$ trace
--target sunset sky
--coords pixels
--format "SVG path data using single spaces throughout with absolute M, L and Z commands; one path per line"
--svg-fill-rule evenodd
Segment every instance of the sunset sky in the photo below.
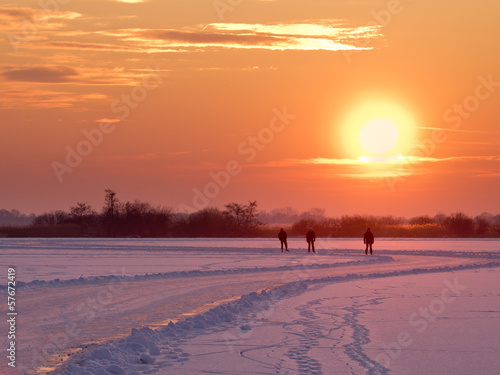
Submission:
M 89 202 L 98 211 L 103 205 L 104 189 L 113 188 L 121 201 L 137 199 L 173 208 L 177 212 L 252 200 L 263 210 L 291 206 L 301 211 L 314 207 L 324 208 L 329 216 L 358 213 L 410 216 L 463 211 L 474 216 L 484 211 L 500 214 L 500 21 L 500 2 L 493 0 L 335 0 L 144 0 L 52 0 L 0 2 L 0 128 L 0 207 L 28 213 L 67 208 L 77 202 Z

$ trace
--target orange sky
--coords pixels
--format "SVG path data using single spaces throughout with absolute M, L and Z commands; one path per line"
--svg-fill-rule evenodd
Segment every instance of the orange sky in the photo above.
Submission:
M 498 46 L 500 2 L 491 0 L 419 0 L 341 0 L 335 1 L 259 0 L 151 0 L 147 1 L 75 0 L 0 2 L 0 27 L 3 37 L 0 42 L 0 127 L 0 208 L 17 209 L 26 213 L 68 208 L 79 200 L 101 209 L 105 187 L 115 189 L 121 200 L 141 199 L 182 211 L 256 199 L 263 210 L 289 206 L 302 210 L 322 206 L 330 216 L 357 213 L 390 214 L 407 216 L 464 211 L 470 214 L 499 213 L 500 167 L 500 50 Z M 363 146 L 359 136 L 366 122 L 378 118 L 391 119 L 398 131 L 398 144 L 387 152 L 372 152 Z M 388 137 L 383 133 L 379 139 L 367 141 L 378 144 Z

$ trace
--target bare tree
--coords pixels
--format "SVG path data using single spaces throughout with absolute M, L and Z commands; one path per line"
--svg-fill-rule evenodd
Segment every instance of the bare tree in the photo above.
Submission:
M 257 201 L 249 201 L 249 205 L 244 205 L 237 203 L 230 203 L 225 205 L 226 210 L 224 211 L 224 215 L 232 220 L 236 225 L 237 229 L 249 228 L 257 224 L 257 219 L 258 215 L 257 210 Z
M 103 215 L 103 219 L 105 226 L 107 230 L 110 235 L 115 236 L 116 232 L 116 218 L 119 212 L 119 202 L 116 196 L 116 191 L 109 189 L 105 189 L 105 204 L 102 211 Z
M 69 214 L 61 210 L 46 212 L 40 215 L 36 216 L 33 222 L 34 225 L 56 225 L 68 223 L 70 220 Z
M 70 213 L 75 219 L 78 223 L 82 224 L 85 218 L 92 215 L 95 215 L 96 213 L 92 208 L 91 206 L 86 203 L 77 202 L 75 206 L 71 206 L 70 209 Z
M 116 197 L 116 192 L 113 190 L 109 189 L 105 189 L 105 204 L 103 208 L 103 214 L 112 218 L 116 216 L 119 203 L 118 199 Z
M 410 219 L 410 222 L 409 220 L 410 225 L 419 225 L 434 224 L 435 222 L 435 220 L 434 219 L 427 215 L 420 215 L 422 216 L 417 216 Z
M 479 215 L 474 218 L 474 223 L 476 228 L 476 232 L 479 236 L 489 231 L 493 224 L 494 220 L 492 215 L 488 213 L 485 212 L 480 215 Z
M 77 202 L 76 206 L 70 206 L 70 214 L 72 217 L 73 221 L 77 224 L 82 228 L 82 232 L 88 229 L 91 225 L 94 220 L 98 212 L 94 211 L 90 205 L 86 203 Z
M 473 233 L 474 229 L 474 222 L 472 218 L 468 217 L 465 213 L 461 212 L 457 212 L 452 214 L 445 219 L 445 225 L 450 232 L 454 235 L 458 237 L 468 237 Z

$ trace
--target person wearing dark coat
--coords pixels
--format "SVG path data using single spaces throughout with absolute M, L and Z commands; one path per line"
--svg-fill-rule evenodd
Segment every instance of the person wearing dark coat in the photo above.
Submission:
M 310 227 L 306 235 L 306 240 L 308 244 L 308 252 L 310 252 L 312 246 L 312 252 L 315 253 L 315 249 L 314 244 L 316 238 L 315 233 Z
M 285 231 L 284 231 L 282 227 L 278 235 L 278 237 L 281 243 L 281 252 L 283 252 L 283 246 L 285 246 L 286 251 L 289 252 L 287 244 L 287 235 Z
M 367 230 L 364 235 L 363 240 L 366 245 L 365 251 L 365 255 L 369 254 L 368 253 L 368 248 L 370 248 L 370 255 L 372 255 L 372 245 L 374 242 L 374 236 L 369 227 Z

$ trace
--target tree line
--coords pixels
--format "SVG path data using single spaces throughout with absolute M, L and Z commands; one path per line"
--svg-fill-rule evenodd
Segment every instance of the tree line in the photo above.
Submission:
M 16 226 L 23 226 L 28 225 L 32 223 L 36 215 L 32 214 L 28 215 L 20 213 L 18 210 L 12 210 L 0 209 L 0 227 L 3 226 L 13 225 Z
M 302 219 L 292 224 L 291 229 L 292 236 L 307 227 L 314 227 L 317 235 L 321 237 L 359 237 L 369 226 L 377 237 L 426 238 L 463 238 L 482 237 L 487 238 L 500 237 L 500 215 L 495 216 L 485 213 L 475 217 L 471 217 L 461 212 L 449 214 L 438 214 L 433 217 L 427 216 L 418 216 L 407 220 L 401 217 L 387 216 L 345 215 L 339 218 L 325 218 L 321 220 L 314 220 Z
M 237 237 L 246 236 L 251 237 L 261 235 L 258 219 L 257 202 L 250 202 L 246 204 L 232 203 L 226 204 L 224 211 L 217 208 L 207 208 L 191 214 L 175 214 L 170 207 L 154 206 L 150 203 L 137 200 L 124 202 L 120 201 L 115 190 L 105 189 L 104 204 L 100 211 L 96 211 L 91 205 L 83 202 L 78 202 L 67 211 L 59 210 L 42 213 L 34 217 L 31 225 L 22 227 L 0 227 L 0 236 L 9 237 L 157 237 Z
M 280 227 L 284 227 L 289 236 L 304 236 L 308 228 L 312 227 L 318 237 L 360 237 L 369 226 L 377 237 L 500 237 L 500 215 L 495 216 L 487 213 L 472 217 L 460 212 L 448 215 L 440 214 L 433 216 L 417 216 L 408 220 L 401 217 L 387 216 L 345 215 L 336 218 L 326 217 L 323 209 L 315 208 L 300 214 L 292 208 L 277 209 L 270 212 L 259 212 L 257 202 L 252 200 L 245 204 L 232 202 L 225 205 L 223 209 L 209 207 L 193 213 L 174 213 L 172 209 L 137 200 L 124 202 L 120 201 L 115 190 L 105 189 L 104 206 L 98 212 L 85 202 L 78 202 L 67 211 L 60 210 L 47 212 L 31 217 L 32 224 L 14 227 L 0 226 L 0 236 L 7 237 L 203 237 L 276 237 Z

